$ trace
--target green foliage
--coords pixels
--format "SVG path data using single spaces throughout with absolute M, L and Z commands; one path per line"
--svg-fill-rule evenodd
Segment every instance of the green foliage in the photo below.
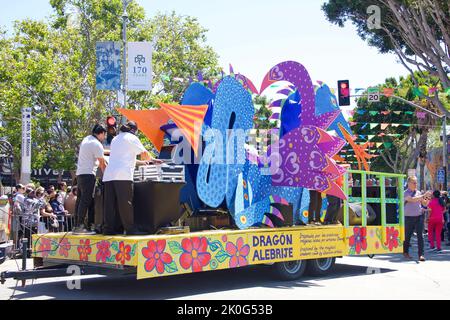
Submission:
M 272 115 L 272 111 L 268 108 L 269 102 L 266 96 L 260 96 L 258 95 L 254 97 L 255 112 L 254 119 L 255 128 L 259 130 L 266 130 L 271 129 L 276 127 L 277 125 L 276 121 L 269 120 Z
M 403 38 L 400 32 L 401 26 L 397 23 L 396 12 L 393 11 L 386 1 L 380 0 L 330 0 L 321 7 L 325 13 L 328 20 L 333 23 L 343 27 L 346 21 L 350 21 L 356 26 L 358 34 L 363 40 L 367 40 L 370 45 L 379 49 L 381 53 L 395 52 L 395 46 L 387 31 L 394 35 L 394 39 L 404 48 L 407 50 L 407 54 L 414 55 L 414 48 L 409 47 L 407 39 Z M 375 5 L 379 7 L 382 15 L 381 20 L 382 28 L 375 28 L 371 29 L 368 23 L 368 20 L 372 14 L 368 9 L 371 5 Z M 450 9 L 449 2 L 445 0 L 435 0 L 439 13 L 448 19 L 450 14 Z M 428 23 L 437 32 L 432 35 L 442 42 L 444 36 L 436 22 L 431 17 L 431 10 L 424 13 L 429 15 Z M 424 1 L 412 0 L 395 0 L 396 4 L 408 10 L 417 8 L 417 4 Z
M 118 106 L 116 92 L 95 90 L 95 45 L 97 41 L 120 41 L 122 36 L 122 0 L 49 0 L 56 14 L 48 21 L 23 20 L 16 23 L 11 37 L 7 37 L 4 31 L 0 29 L 0 114 L 2 121 L 0 136 L 6 136 L 14 148 L 15 168 L 19 169 L 21 137 L 21 107 L 33 107 L 32 136 L 32 168 L 40 168 L 46 163 L 56 169 L 74 169 L 80 142 L 96 122 L 103 122 Z M 206 31 L 195 18 L 180 16 L 173 12 L 167 15 L 159 14 L 152 19 L 146 18 L 143 8 L 134 1 L 128 7 L 128 41 L 147 41 L 154 42 L 153 64 L 154 68 L 153 92 L 130 92 L 128 103 L 131 107 L 147 108 L 155 105 L 157 101 L 178 101 L 187 83 L 187 78 L 195 76 L 200 70 L 207 78 L 218 74 L 218 56 L 206 43 Z
M 346 21 L 352 22 L 356 27 L 358 35 L 371 46 L 375 47 L 382 53 L 395 53 L 403 65 L 411 74 L 410 80 L 414 83 L 414 87 L 422 92 L 422 98 L 436 106 L 443 113 L 450 115 L 448 105 L 448 95 L 438 94 L 430 94 L 420 81 L 420 77 L 429 79 L 431 74 L 436 80 L 433 87 L 439 86 L 441 94 L 450 87 L 450 57 L 447 52 L 450 45 L 450 2 L 446 0 L 328 0 L 322 7 L 328 20 L 333 23 L 343 27 Z M 373 26 L 374 11 L 368 9 L 379 8 L 378 26 Z
M 371 170 L 373 171 L 402 173 L 409 168 L 414 167 L 417 160 L 416 149 L 422 148 L 421 152 L 426 154 L 427 146 L 428 132 L 432 131 L 438 125 L 435 119 L 427 114 L 423 120 L 417 118 L 416 111 L 422 111 L 396 98 L 381 96 L 379 103 L 369 103 L 367 97 L 363 97 L 358 99 L 356 112 L 352 120 L 358 123 L 352 127 L 353 131 L 360 135 L 375 135 L 376 137 L 370 141 L 376 143 L 383 143 L 380 147 L 376 149 L 379 156 L 371 161 Z M 415 86 L 410 75 L 406 78 L 400 77 L 400 79 L 390 78 L 386 79 L 385 83 L 378 86 L 382 92 L 384 88 L 394 88 L 397 96 L 420 105 L 426 109 L 431 111 L 438 112 L 437 108 L 435 107 L 422 97 L 414 94 L 414 90 Z M 416 76 L 424 92 L 428 91 L 430 87 L 434 87 L 439 80 L 434 77 L 422 77 L 418 74 Z M 384 131 L 380 131 L 378 127 L 371 130 L 370 125 L 363 125 L 366 123 L 408 124 L 410 126 L 388 126 Z M 382 137 L 377 136 L 377 135 L 382 132 L 386 135 Z M 390 114 L 383 114 L 382 111 L 390 111 Z M 399 115 L 392 111 L 402 111 Z M 364 110 L 364 113 L 360 114 L 359 110 Z M 365 141 L 360 140 L 361 143 Z

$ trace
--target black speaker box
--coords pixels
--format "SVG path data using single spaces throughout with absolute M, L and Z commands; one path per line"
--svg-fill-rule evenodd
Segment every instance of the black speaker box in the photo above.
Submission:
M 134 197 L 133 201 L 134 205 L 134 212 L 135 224 L 143 231 L 151 233 L 155 233 L 160 228 L 168 225 L 177 220 L 182 216 L 183 212 L 179 201 L 181 188 L 186 184 L 183 182 L 167 182 L 147 181 L 134 184 Z

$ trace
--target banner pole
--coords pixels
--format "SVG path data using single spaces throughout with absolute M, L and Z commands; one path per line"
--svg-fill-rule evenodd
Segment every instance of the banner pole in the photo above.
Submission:
M 126 61 L 127 55 L 127 30 L 126 32 L 128 16 L 127 11 L 126 11 L 128 6 L 131 1 L 129 0 L 123 0 L 123 13 L 122 17 L 123 21 L 123 30 L 122 34 L 123 46 L 123 85 L 122 89 L 123 93 L 123 108 L 126 108 L 127 98 L 127 59 Z M 126 123 L 126 117 L 122 116 L 122 123 Z

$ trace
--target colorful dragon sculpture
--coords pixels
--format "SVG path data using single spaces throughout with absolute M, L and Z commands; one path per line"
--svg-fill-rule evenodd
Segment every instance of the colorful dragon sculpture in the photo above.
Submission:
M 323 193 L 345 198 L 345 194 L 334 181 L 345 173 L 345 169 L 337 164 L 333 159 L 346 143 L 342 138 L 332 136 L 326 132 L 329 127 L 340 120 L 341 113 L 339 109 L 318 114 L 316 96 L 320 96 L 320 101 L 332 101 L 334 96 L 325 89 L 316 92 L 308 72 L 299 62 L 289 61 L 275 65 L 265 76 L 259 92 L 249 79 L 239 74 L 224 77 L 214 85 L 205 86 L 199 83 L 192 83 L 186 91 L 180 105 L 161 104 L 161 109 L 140 111 L 120 110 L 126 117 L 135 121 L 146 128 L 145 132 L 155 146 L 160 147 L 164 135 L 161 130 L 162 123 L 173 122 L 193 148 L 194 153 L 201 156 L 199 164 L 187 164 L 189 178 L 186 188 L 189 197 L 196 198 L 198 203 L 214 208 L 226 206 L 240 230 L 260 225 L 275 227 L 275 220 L 284 220 L 283 207 L 291 204 L 295 213 L 299 210 L 303 189 L 313 189 Z M 251 94 L 262 94 L 269 87 L 279 82 L 290 84 L 279 93 L 285 95 L 284 99 L 277 100 L 271 105 L 281 107 L 281 129 L 277 137 L 268 148 L 266 154 L 255 157 L 250 156 L 244 147 L 247 141 L 234 138 L 232 133 L 238 131 L 248 132 L 253 129 L 253 119 L 255 111 Z M 200 122 L 202 127 L 196 129 L 194 124 Z

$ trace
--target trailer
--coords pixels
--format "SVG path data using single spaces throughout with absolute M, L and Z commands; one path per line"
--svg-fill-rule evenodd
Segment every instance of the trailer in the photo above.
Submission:
M 138 279 L 143 279 L 236 268 L 265 264 L 271 264 L 279 278 L 286 280 L 294 280 L 300 277 L 307 271 L 314 275 L 325 275 L 331 271 L 337 257 L 401 253 L 404 236 L 404 208 L 403 189 L 405 176 L 401 175 L 350 170 L 344 177 L 344 190 L 348 197 L 342 206 L 343 216 L 343 224 L 329 225 L 296 225 L 278 228 L 253 228 L 245 230 L 224 229 L 176 234 L 157 234 L 138 236 L 75 235 L 71 233 L 57 233 L 37 234 L 32 237 L 32 248 L 35 268 L 31 270 L 23 270 L 15 272 L 3 272 L 0 279 L 2 283 L 8 278 L 22 280 L 56 276 L 67 276 L 66 267 L 73 265 L 79 266 L 83 274 L 93 273 L 116 274 L 135 274 Z M 360 203 L 365 213 L 368 206 L 375 204 L 379 207 L 379 223 L 369 226 L 366 214 L 361 214 L 359 225 L 350 215 L 350 207 L 351 203 Z M 369 195 L 367 185 L 368 177 L 377 182 L 373 187 L 379 190 L 380 197 L 376 198 Z M 396 181 L 394 185 L 397 195 L 394 199 L 388 191 L 387 179 Z M 361 177 L 361 187 L 350 186 L 350 175 Z M 388 206 L 395 207 L 396 222 L 392 224 L 392 217 L 388 217 L 387 210 Z M 361 196 L 353 196 L 355 189 Z

